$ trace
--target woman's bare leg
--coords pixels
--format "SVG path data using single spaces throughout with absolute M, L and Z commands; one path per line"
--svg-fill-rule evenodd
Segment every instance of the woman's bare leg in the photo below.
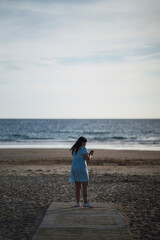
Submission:
M 88 196 L 88 182 L 82 182 L 83 190 L 82 189 L 83 193 L 83 199 L 84 203 L 88 203 L 87 194 Z
M 76 202 L 79 203 L 80 201 L 80 197 L 81 183 L 79 182 L 75 182 L 75 190 Z

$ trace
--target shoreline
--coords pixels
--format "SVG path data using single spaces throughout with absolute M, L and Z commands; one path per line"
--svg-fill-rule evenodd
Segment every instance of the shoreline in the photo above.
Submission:
M 153 145 L 147 144 L 149 145 L 143 145 L 135 144 L 131 145 L 127 144 L 123 145 L 118 144 L 116 145 L 96 144 L 89 144 L 88 143 L 87 148 L 91 149 L 100 150 L 120 150 L 139 151 L 160 151 L 160 145 Z M 36 144 L 32 143 L 34 144 L 0 144 L 0 149 L 70 149 L 72 145 L 73 144 Z

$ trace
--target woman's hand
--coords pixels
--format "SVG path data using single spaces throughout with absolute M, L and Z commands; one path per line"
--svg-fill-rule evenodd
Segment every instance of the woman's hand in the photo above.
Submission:
M 92 156 L 94 154 L 94 150 L 91 150 L 89 154 L 90 155 Z
M 90 153 L 86 154 L 83 154 L 84 159 L 88 162 L 87 163 L 88 165 L 90 158 L 91 160 L 91 155 L 92 157 L 94 152 L 95 151 L 91 150 Z

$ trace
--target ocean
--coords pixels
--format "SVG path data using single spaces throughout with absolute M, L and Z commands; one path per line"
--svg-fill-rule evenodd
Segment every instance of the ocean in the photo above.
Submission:
M 86 137 L 88 141 L 87 144 L 88 148 L 99 149 L 121 149 L 152 150 L 160 151 L 160 119 L 90 119 L 0 119 L 0 148 L 70 148 L 74 143 L 78 137 L 82 136 Z

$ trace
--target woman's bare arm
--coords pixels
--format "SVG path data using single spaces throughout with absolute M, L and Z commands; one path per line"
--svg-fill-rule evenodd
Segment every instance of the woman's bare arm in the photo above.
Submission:
M 89 159 L 90 161 L 92 154 L 93 156 L 93 151 L 92 151 L 89 153 L 83 154 L 84 159 L 87 161 L 87 165 L 89 163 Z

